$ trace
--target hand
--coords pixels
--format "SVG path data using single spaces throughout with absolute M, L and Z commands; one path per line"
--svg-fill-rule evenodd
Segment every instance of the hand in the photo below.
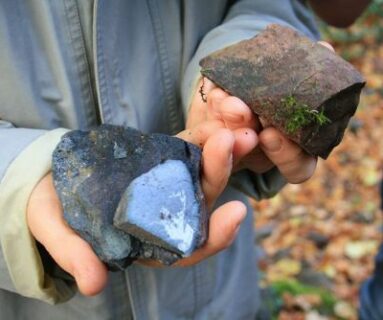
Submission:
M 201 120 L 200 124 L 196 124 L 193 128 L 187 129 L 176 136 L 196 145 L 203 146 L 202 159 L 202 186 L 209 211 L 212 209 L 216 200 L 226 186 L 232 170 L 232 158 L 235 139 L 233 134 L 230 130 L 226 129 L 221 121 L 205 121 Z M 193 265 L 211 256 L 228 247 L 234 240 L 242 222 L 246 216 L 247 210 L 246 206 L 242 203 L 238 201 L 231 201 L 217 208 L 211 215 L 209 221 L 209 225 L 208 238 L 205 244 L 194 252 L 191 256 L 178 261 L 172 266 L 180 266 L 184 267 Z M 153 267 L 164 267 L 161 263 L 157 261 L 144 259 L 140 259 L 139 263 Z
M 263 173 L 276 166 L 289 183 L 299 183 L 303 182 L 311 177 L 315 170 L 317 162 L 316 158 L 309 155 L 296 144 L 287 138 L 280 132 L 257 117 L 244 102 L 235 97 L 231 96 L 221 89 L 215 86 L 212 82 L 205 78 L 200 81 L 198 88 L 202 88 L 201 92 L 197 91 L 194 96 L 192 101 L 187 123 L 187 127 L 192 127 L 203 121 L 220 121 L 224 126 L 232 131 L 235 137 L 235 141 L 233 149 L 233 172 L 245 168 L 257 173 Z M 333 47 L 328 43 L 321 41 L 319 43 L 331 50 L 334 51 Z M 203 98 L 208 99 L 205 102 Z
M 54 187 L 52 175 L 48 174 L 38 184 L 34 189 L 30 197 L 27 208 L 27 222 L 30 230 L 35 239 L 41 243 L 59 266 L 73 276 L 81 293 L 88 296 L 97 294 L 106 286 L 108 273 L 106 266 L 101 262 L 88 243 L 69 227 L 63 217 L 63 211 Z M 192 129 L 181 132 L 178 137 L 204 147 L 203 154 L 203 170 L 202 185 L 206 198 L 208 206 L 211 209 L 216 199 L 226 185 L 231 172 L 232 164 L 232 150 L 234 143 L 234 137 L 230 130 L 223 128 L 220 121 L 200 124 Z M 233 201 L 222 206 L 213 212 L 210 219 L 209 237 L 205 245 L 199 249 L 190 257 L 180 260 L 177 265 L 183 266 L 192 265 L 210 256 L 227 247 L 233 241 L 241 223 L 246 214 L 246 207 L 241 202 Z M 145 264 L 157 265 L 160 263 L 144 261 Z
M 187 124 L 190 128 L 200 121 L 220 121 L 225 128 L 229 129 L 233 132 L 235 139 L 233 150 L 233 171 L 237 171 L 245 168 L 257 173 L 262 173 L 267 171 L 276 166 L 289 183 L 300 183 L 311 177 L 316 167 L 316 158 L 309 155 L 296 144 L 287 138 L 275 128 L 269 127 L 258 118 L 245 103 L 238 98 L 231 96 L 221 89 L 217 87 L 207 79 L 203 79 L 203 90 L 207 98 L 207 102 L 203 101 L 201 96 L 198 92 L 194 97 L 190 114 Z
M 218 121 L 206 121 L 192 129 L 186 130 L 177 135 L 179 137 L 192 143 L 199 145 L 203 145 L 202 160 L 202 186 L 206 199 L 209 211 L 211 210 L 216 200 L 226 186 L 232 171 L 233 161 L 233 149 L 235 145 L 235 136 L 230 130 L 222 128 L 222 122 Z M 209 229 L 207 242 L 200 248 L 195 251 L 190 257 L 179 260 L 174 266 L 188 266 L 193 265 L 213 255 L 226 248 L 233 242 L 246 215 L 247 209 L 245 205 L 238 201 L 231 201 L 217 208 L 211 215 L 209 222 Z
M 63 217 L 63 211 L 58 197 L 53 184 L 52 174 L 47 174 L 37 185 L 34 189 L 30 197 L 27 208 L 27 222 L 30 230 L 35 239 L 41 243 L 59 266 L 73 276 L 81 293 L 89 296 L 94 295 L 101 291 L 105 286 L 107 281 L 107 271 L 106 267 L 99 259 L 93 251 L 90 245 L 69 227 Z

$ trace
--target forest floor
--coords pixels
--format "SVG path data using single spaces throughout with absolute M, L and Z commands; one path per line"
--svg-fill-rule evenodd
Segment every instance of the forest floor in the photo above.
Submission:
M 252 202 L 255 209 L 260 275 L 264 298 L 268 305 L 274 319 L 289 320 L 357 319 L 358 293 L 361 284 L 374 270 L 374 257 L 378 250 L 382 237 L 382 212 L 380 208 L 379 185 L 382 178 L 383 164 L 383 5 L 375 5 L 349 29 L 342 31 L 322 25 L 323 38 L 334 46 L 336 52 L 354 65 L 363 74 L 367 81 L 356 115 L 351 120 L 342 142 L 325 161 L 319 160 L 316 172 L 310 180 L 300 185 L 287 185 L 274 199 Z

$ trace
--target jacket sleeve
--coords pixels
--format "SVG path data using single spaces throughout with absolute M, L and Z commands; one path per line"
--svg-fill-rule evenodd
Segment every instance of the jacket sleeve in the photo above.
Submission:
M 63 128 L 50 131 L 32 129 L 14 128 L 10 123 L 0 120 L 0 222 L 0 288 L 18 293 L 24 296 L 39 299 L 51 303 L 66 300 L 73 295 L 74 291 L 72 284 L 59 278 L 53 278 L 44 272 L 43 264 L 35 241 L 29 231 L 26 221 L 26 209 L 29 197 L 35 185 L 51 170 L 51 155 L 60 138 L 67 131 Z
M 185 115 L 190 105 L 191 96 L 196 90 L 196 85 L 200 76 L 200 72 L 199 61 L 204 57 L 217 50 L 245 39 L 251 38 L 261 31 L 268 25 L 272 23 L 276 23 L 292 27 L 309 37 L 313 39 L 318 39 L 319 35 L 312 14 L 300 0 L 260 0 L 256 1 L 248 0 L 236 1 L 229 10 L 225 19 L 222 24 L 209 32 L 202 40 L 187 68 L 183 79 L 182 88 L 182 95 Z M 233 185 L 256 199 L 260 199 L 273 196 L 286 182 L 276 168 L 275 168 L 264 174 L 255 174 L 245 170 L 238 173 L 232 177 Z

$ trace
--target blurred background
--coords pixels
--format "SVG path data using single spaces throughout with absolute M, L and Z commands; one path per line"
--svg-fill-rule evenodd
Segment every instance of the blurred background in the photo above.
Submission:
M 289 185 L 273 199 L 253 203 L 256 213 L 257 247 L 259 259 L 260 275 L 266 309 L 265 314 L 273 319 L 315 320 L 334 319 L 357 319 L 358 291 L 361 284 L 373 271 L 375 255 L 382 239 L 382 213 L 380 209 L 379 185 L 382 178 L 383 162 L 383 0 L 374 0 L 363 16 L 349 29 L 335 29 L 320 22 L 323 39 L 332 44 L 337 53 L 354 65 L 364 76 L 367 82 L 356 114 L 351 121 L 341 144 L 337 147 L 326 161 L 320 160 L 315 175 L 307 182 L 300 185 Z

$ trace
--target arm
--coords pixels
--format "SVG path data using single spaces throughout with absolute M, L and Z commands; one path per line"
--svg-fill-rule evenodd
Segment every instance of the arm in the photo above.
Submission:
M 0 287 L 6 290 L 17 292 L 23 295 L 51 302 L 68 299 L 74 292 L 72 286 L 59 278 L 54 279 L 43 272 L 43 267 L 36 244 L 28 229 L 25 219 L 25 214 L 29 196 L 37 183 L 50 169 L 50 154 L 65 130 L 59 129 L 51 131 L 31 129 L 15 128 L 8 122 L 0 121 L 0 143 L 2 147 L 0 153 L 1 162 L 0 169 L 0 218 L 2 222 L 0 226 L 0 242 L 1 246 L 0 261 Z
M 362 13 L 366 8 L 370 4 L 371 0 L 309 0 L 309 3 L 316 14 L 322 19 L 329 24 L 333 26 L 342 28 L 350 26 Z

